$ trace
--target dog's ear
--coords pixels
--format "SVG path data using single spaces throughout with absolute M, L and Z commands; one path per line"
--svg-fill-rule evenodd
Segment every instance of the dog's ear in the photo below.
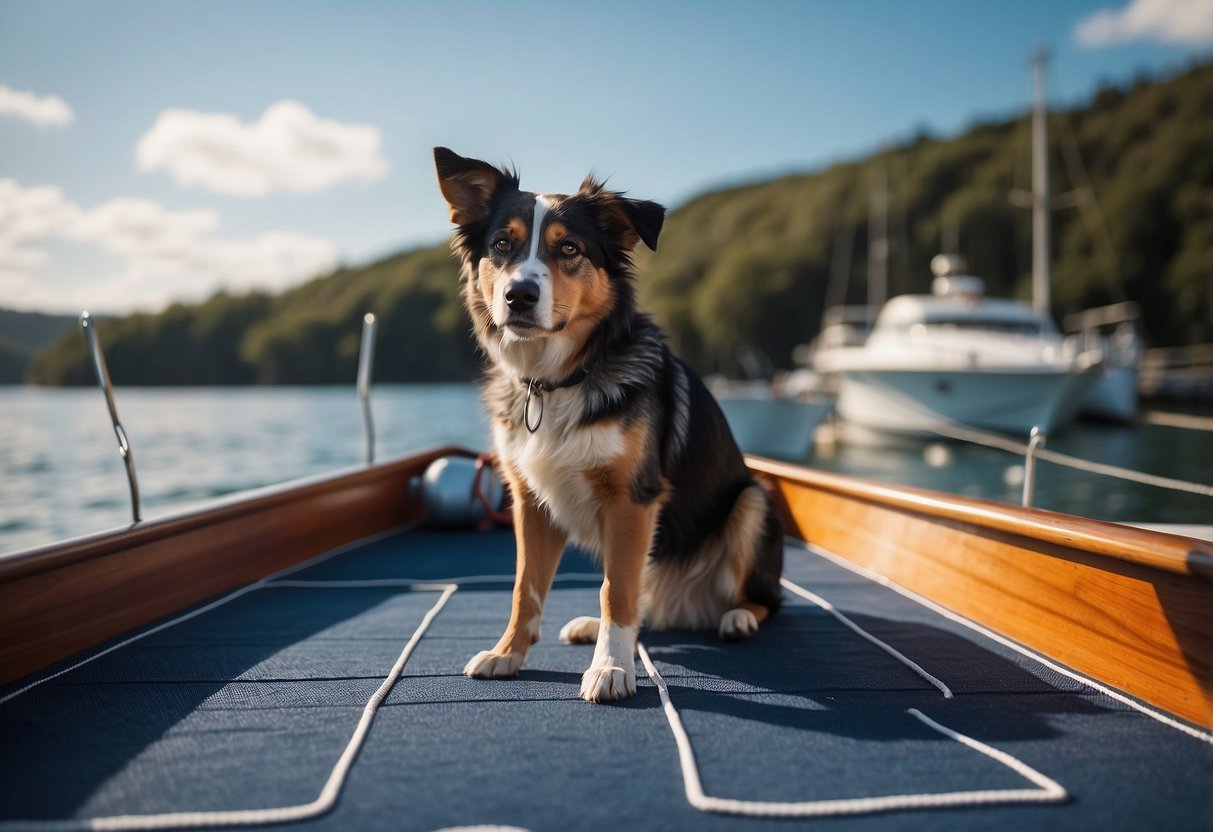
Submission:
M 607 191 L 602 183 L 591 174 L 583 181 L 578 194 L 589 199 L 597 208 L 603 229 L 615 235 L 624 251 L 632 251 L 638 242 L 644 242 L 646 246 L 655 251 L 657 247 L 657 240 L 664 222 L 665 208 L 653 201 L 628 199 L 620 192 Z
M 656 202 L 644 200 L 634 200 L 623 198 L 620 202 L 623 210 L 636 236 L 655 252 L 657 248 L 657 241 L 664 222 L 665 208 Z M 628 249 L 634 248 L 634 240 Z
M 480 222 L 486 217 L 495 195 L 503 186 L 511 182 L 517 187 L 517 177 L 482 161 L 463 157 L 444 147 L 435 147 L 434 156 L 440 190 L 450 207 L 450 216 L 453 223 L 463 226 Z

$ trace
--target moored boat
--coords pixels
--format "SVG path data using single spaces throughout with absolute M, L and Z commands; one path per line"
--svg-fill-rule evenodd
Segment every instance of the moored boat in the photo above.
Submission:
M 932 294 L 895 296 L 883 306 L 867 339 L 859 346 L 841 346 L 819 350 L 814 357 L 814 369 L 837 380 L 839 415 L 851 425 L 874 431 L 930 435 L 940 426 L 959 425 L 1026 436 L 1034 426 L 1047 433 L 1066 426 L 1074 418 L 1085 396 L 1098 380 L 1102 356 L 1098 350 L 1077 350 L 1077 342 L 1065 340 L 1046 315 L 1017 300 L 987 298 L 981 279 L 960 273 L 959 258 L 939 256 L 931 262 L 935 277 Z

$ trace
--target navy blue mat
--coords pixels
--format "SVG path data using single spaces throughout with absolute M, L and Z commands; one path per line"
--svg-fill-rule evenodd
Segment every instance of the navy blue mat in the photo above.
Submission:
M 1213 829 L 1213 747 L 791 543 L 787 552 L 787 577 L 827 600 L 857 626 L 917 663 L 951 689 L 953 697 L 821 608 L 789 591 L 785 609 L 746 643 L 722 643 L 710 635 L 647 632 L 641 635 L 692 745 L 703 792 L 712 798 L 806 804 L 911 795 L 1037 790 L 1021 773 L 929 727 L 911 709 L 1058 782 L 1068 795 L 1062 802 L 912 809 L 827 818 L 772 819 L 703 812 L 688 803 L 678 748 L 656 686 L 638 662 L 639 694 L 618 706 L 590 706 L 577 696 L 593 647 L 560 645 L 555 636 L 567 618 L 597 612 L 592 563 L 574 551 L 565 556 L 538 643 L 517 681 L 471 681 L 459 672 L 468 657 L 494 643 L 508 615 L 514 547 L 510 535 L 411 532 L 372 542 L 286 576 L 291 585 L 266 585 L 36 685 L 0 706 L 0 832 L 17 820 L 258 809 L 306 804 L 321 792 L 369 701 L 428 614 L 431 620 L 375 718 L 331 811 L 296 826 L 332 830 L 428 830 L 477 824 L 511 825 L 535 831 L 604 828 L 737 830 L 758 828 L 927 829 Z M 452 581 L 461 587 L 444 599 L 440 586 L 343 585 L 341 581 Z

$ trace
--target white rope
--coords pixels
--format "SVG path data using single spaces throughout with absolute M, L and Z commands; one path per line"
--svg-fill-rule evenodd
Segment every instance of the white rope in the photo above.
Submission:
M 780 581 L 785 588 L 820 607 L 854 632 L 887 653 L 938 689 L 948 700 L 954 696 L 946 684 L 890 645 L 860 627 L 825 599 L 784 577 Z
M 940 725 L 915 709 L 906 711 L 929 727 L 1006 766 L 1039 787 L 1031 789 L 983 790 L 914 794 L 793 802 L 753 801 L 715 797 L 704 794 L 692 745 L 670 696 L 668 687 L 642 643 L 637 643 L 638 653 L 658 692 L 678 750 L 686 797 L 691 806 L 701 811 L 757 817 L 819 817 L 861 814 L 902 810 L 1013 803 L 1059 802 L 1067 799 L 1067 793 L 1061 785 L 1011 755 Z
M 513 582 L 514 574 L 472 576 L 442 581 L 423 581 L 411 579 L 334 580 L 318 581 L 277 579 L 278 575 L 287 575 L 329 559 L 351 547 L 341 547 L 304 563 L 293 566 L 241 588 L 206 605 L 139 633 L 10 693 L 0 700 L 0 705 L 36 687 L 137 641 L 218 608 L 244 595 L 261 589 L 406 588 L 415 591 L 437 591 L 443 594 L 426 614 L 384 681 L 365 706 L 358 725 L 317 798 L 309 803 L 292 806 L 257 809 L 166 813 L 142 815 L 123 815 L 81 819 L 29 820 L 0 820 L 0 830 L 7 832 L 77 832 L 81 830 L 114 830 L 175 829 L 208 826 L 259 825 L 293 822 L 317 817 L 331 810 L 369 730 L 379 706 L 398 679 L 417 644 L 459 585 L 456 581 L 471 585 Z M 554 576 L 557 582 L 599 581 L 603 577 L 596 573 L 564 573 Z
M 962 625 L 1064 676 L 1087 686 L 1151 718 L 1202 742 L 1213 744 L 1213 734 L 1197 729 L 1163 713 L 1147 706 L 1128 696 L 1079 673 L 1054 662 L 1035 652 L 893 581 L 882 575 L 850 561 L 814 544 L 804 543 L 806 550 L 850 571 L 916 602 L 951 621 Z
M 28 830 L 32 832 L 75 832 L 79 830 L 114 830 L 177 829 L 210 826 L 260 825 L 294 822 L 318 817 L 330 811 L 337 801 L 349 771 L 363 744 L 379 707 L 401 674 L 409 658 L 434 619 L 457 589 L 458 585 L 446 585 L 437 601 L 426 614 L 403 649 L 388 675 L 366 704 L 356 728 L 316 799 L 308 803 L 291 806 L 242 810 L 181 812 L 139 815 L 122 815 L 81 819 L 0 821 L 0 830 Z
M 422 581 L 414 579 L 330 580 L 315 581 L 277 578 L 329 559 L 350 547 L 335 550 L 252 583 L 211 603 L 137 634 L 11 693 L 0 700 L 2 704 L 38 686 L 130 644 L 213 610 L 241 596 L 261 589 L 406 588 L 415 591 L 440 591 L 442 595 L 423 618 L 386 678 L 364 707 L 359 723 L 316 799 L 306 804 L 258 809 L 160 813 L 143 815 L 121 815 L 81 819 L 29 820 L 0 820 L 2 832 L 78 832 L 82 830 L 114 830 L 177 829 L 213 826 L 262 825 L 295 822 L 317 817 L 330 811 L 335 804 L 351 767 L 364 742 L 379 707 L 400 676 L 409 658 L 431 624 L 461 583 L 471 585 L 513 582 L 515 576 L 510 574 L 471 576 L 442 581 Z M 596 573 L 563 573 L 555 576 L 555 582 L 600 581 L 602 576 Z M 511 827 L 468 827 L 505 830 Z
M 267 578 L 178 618 L 155 627 L 10 695 L 4 701 L 125 645 L 211 610 L 250 591 L 266 588 L 339 588 L 407 587 L 417 591 L 442 591 L 440 598 L 426 614 L 383 683 L 364 708 L 359 724 L 316 800 L 297 806 L 266 809 L 115 816 L 102 818 L 35 821 L 0 821 L 0 830 L 47 832 L 105 829 L 119 831 L 143 829 L 280 823 L 313 818 L 332 809 L 349 771 L 371 727 L 377 709 L 400 676 L 415 647 L 457 588 L 458 584 L 402 579 L 336 581 L 272 580 Z M 743 801 L 705 795 L 690 741 L 670 697 L 668 688 L 642 643 L 637 644 L 638 653 L 658 692 L 678 748 L 686 796 L 691 805 L 703 811 L 766 817 L 814 817 L 917 809 L 994 804 L 1055 802 L 1068 799 L 1064 787 L 1009 754 L 941 725 L 915 709 L 906 711 L 926 726 L 1005 766 L 1036 785 L 1033 789 L 980 790 L 796 802 Z M 1154 718 L 1208 743 L 1213 738 L 1149 709 L 1120 694 L 1030 652 L 1020 646 L 876 574 L 812 545 L 804 548 L 923 605 L 1069 677 L 1086 684 Z M 890 654 L 951 697 L 948 687 L 896 650 L 862 630 L 826 600 L 784 578 L 784 587 L 825 609 L 845 625 Z M 513 580 L 513 575 L 482 575 L 453 579 L 465 584 L 503 583 Z M 601 575 L 569 573 L 555 576 L 557 581 L 599 580 Z M 301 565 L 277 574 L 290 574 Z
M 275 580 L 267 584 L 262 588 L 410 588 L 420 591 L 453 584 L 464 586 L 511 583 L 516 579 L 514 574 L 499 574 L 497 575 L 461 576 L 447 578 L 431 579 L 391 578 L 387 579 L 313 580 Z M 554 576 L 554 582 L 602 582 L 603 573 L 560 573 Z

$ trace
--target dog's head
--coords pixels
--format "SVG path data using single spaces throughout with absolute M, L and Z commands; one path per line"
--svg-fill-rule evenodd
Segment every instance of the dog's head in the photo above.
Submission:
M 479 339 L 494 359 L 513 365 L 522 374 L 555 380 L 583 352 L 591 336 L 613 318 L 626 319 L 634 310 L 630 253 L 640 241 L 655 250 L 665 211 L 655 202 L 632 200 L 607 189 L 590 175 L 574 195 L 540 194 L 520 190 L 518 174 L 458 155 L 443 147 L 434 150 L 439 183 L 457 230 L 453 247 L 463 262 L 464 296 Z

